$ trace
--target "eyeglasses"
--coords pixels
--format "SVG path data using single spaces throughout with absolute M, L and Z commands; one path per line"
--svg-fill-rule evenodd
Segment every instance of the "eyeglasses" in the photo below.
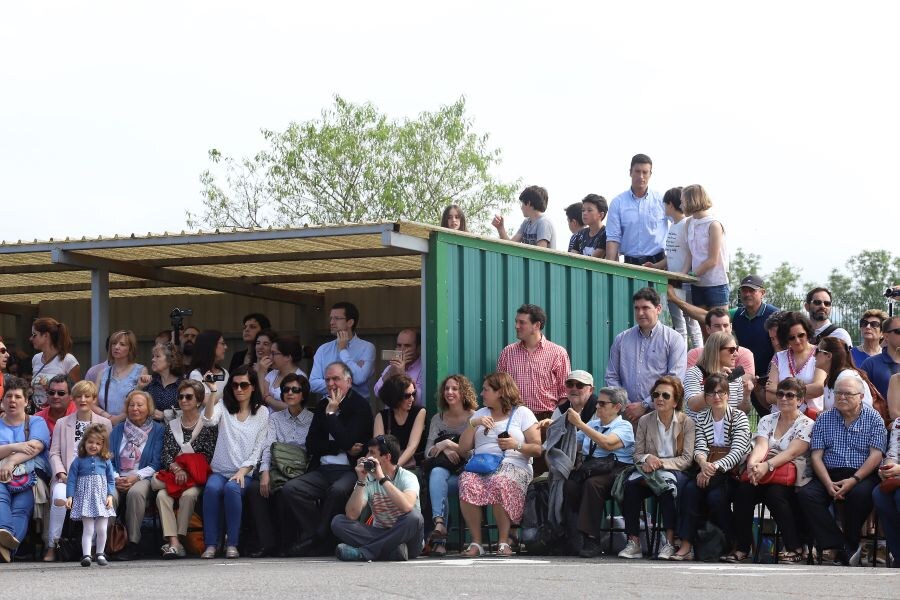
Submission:
M 302 392 L 302 389 L 298 386 L 287 386 L 283 388 L 282 389 L 282 394 L 292 393 L 294 394 L 298 394 Z
M 65 397 L 69 392 L 61 390 L 48 390 L 47 392 L 47 396 L 50 397 L 55 397 L 53 396 L 61 397 Z
M 271 352 L 271 356 L 282 356 L 285 355 L 281 352 L 276 350 L 272 350 Z
M 859 327 L 862 329 L 867 328 L 880 329 L 882 325 L 880 321 L 871 321 L 863 319 L 859 321 Z
M 827 354 L 830 355 L 833 353 L 829 351 L 818 347 L 815 350 L 815 355 L 823 354 Z
M 602 407 L 613 404 L 614 403 L 610 401 L 598 400 L 597 405 L 597 406 Z
M 334 321 L 347 320 L 347 317 L 334 316 L 330 316 L 329 319 L 329 321 Z
M 894 329 L 885 331 L 884 333 L 891 334 L 900 334 L 900 328 L 896 328 Z
M 863 394 L 855 392 L 851 392 L 835 391 L 834 394 L 835 398 L 851 398 L 855 396 L 860 396 Z
M 717 390 L 719 391 L 710 392 L 706 392 L 704 395 L 709 398 L 714 397 L 725 397 L 729 394 L 727 390 Z
M 195 398 L 194 394 L 178 394 L 177 400 L 191 400 L 195 399 Z
M 733 355 L 737 353 L 739 349 L 735 346 L 731 347 L 725 347 L 721 348 L 721 350 L 726 351 Z
M 671 393 L 667 392 L 653 392 L 651 395 L 652 398 L 655 399 L 662 397 L 665 400 L 669 400 L 673 397 Z
M 832 306 L 832 301 L 828 300 L 813 299 L 810 303 L 816 306 L 823 306 L 828 307 Z
M 8 353 L 8 349 L 5 347 L 0 347 L 0 354 L 6 354 Z
M 414 391 L 412 392 L 405 393 L 400 397 L 405 400 L 411 399 L 416 397 L 416 392 Z
M 565 382 L 565 386 L 568 388 L 576 388 L 580 390 L 585 388 L 588 385 L 578 381 L 570 380 Z
M 786 392 L 782 390 L 775 391 L 776 398 L 781 399 L 786 398 L 790 400 L 796 400 L 799 395 L 794 392 Z
M 791 336 L 787 337 L 789 341 L 802 340 L 807 338 L 807 334 L 804 332 Z
M 231 388 L 235 390 L 240 389 L 241 391 L 246 390 L 250 388 L 252 384 L 247 381 L 241 381 L 239 382 L 235 381 L 231 383 Z

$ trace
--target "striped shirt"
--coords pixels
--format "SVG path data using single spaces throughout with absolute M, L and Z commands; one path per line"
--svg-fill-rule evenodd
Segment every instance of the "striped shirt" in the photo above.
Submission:
M 497 364 L 497 372 L 507 372 L 513 379 L 519 389 L 524 405 L 536 413 L 554 410 L 560 402 L 567 397 L 565 382 L 570 370 L 570 361 L 566 349 L 542 337 L 535 350 L 529 352 L 521 341 L 506 346 L 500 353 Z
M 389 528 L 394 526 L 400 517 L 406 514 L 394 505 L 383 486 L 369 476 L 366 482 L 365 491 L 366 499 L 369 503 L 373 517 L 373 526 L 380 528 Z M 417 477 L 408 470 L 398 467 L 392 481 L 393 485 L 403 492 L 411 490 L 416 490 L 415 510 L 420 510 L 419 491 L 420 487 Z
M 874 448 L 884 453 L 887 440 L 887 434 L 882 417 L 872 408 L 862 404 L 860 414 L 848 427 L 845 423 L 843 415 L 836 409 L 827 410 L 819 415 L 813 428 L 811 450 L 823 450 L 823 462 L 827 469 L 846 468 L 859 469 L 869 457 L 870 449 Z
M 729 406 L 723 419 L 723 427 L 724 439 L 722 445 L 731 447 L 730 453 L 718 461 L 718 470 L 725 472 L 740 464 L 749 451 L 751 438 L 749 421 L 745 413 Z M 711 409 L 701 411 L 696 421 L 696 433 L 694 453 L 695 458 L 699 455 L 707 457 L 711 446 L 715 445 L 715 426 Z

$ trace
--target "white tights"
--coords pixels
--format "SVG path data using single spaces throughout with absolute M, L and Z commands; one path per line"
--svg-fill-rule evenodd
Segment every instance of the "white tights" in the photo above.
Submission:
M 96 544 L 97 554 L 104 554 L 107 537 L 107 525 L 110 518 L 104 517 L 93 518 L 83 517 L 82 519 L 83 528 L 82 541 L 82 551 L 83 556 L 90 556 L 92 540 L 96 529 Z

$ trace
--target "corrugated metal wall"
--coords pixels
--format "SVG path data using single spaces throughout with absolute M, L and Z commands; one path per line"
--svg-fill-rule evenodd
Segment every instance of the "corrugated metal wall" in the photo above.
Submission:
M 632 293 L 648 285 L 664 290 L 665 277 L 618 265 L 566 255 L 548 253 L 523 245 L 513 245 L 437 232 L 432 236 L 427 265 L 427 358 L 430 366 L 428 387 L 434 390 L 442 378 L 450 373 L 461 372 L 470 378 L 479 390 L 482 377 L 495 369 L 497 357 L 504 346 L 516 340 L 514 324 L 516 310 L 524 303 L 538 304 L 548 313 L 548 321 L 545 332 L 548 339 L 567 348 L 574 368 L 586 369 L 594 375 L 599 385 L 603 378 L 610 346 L 615 335 L 633 325 Z

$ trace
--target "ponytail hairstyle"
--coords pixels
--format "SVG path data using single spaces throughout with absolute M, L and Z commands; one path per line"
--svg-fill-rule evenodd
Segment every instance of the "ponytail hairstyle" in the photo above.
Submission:
M 67 354 L 71 353 L 72 347 L 72 340 L 66 325 L 50 317 L 46 317 L 35 320 L 32 326 L 35 331 L 42 333 L 48 333 L 53 346 L 57 351 L 56 355 L 60 360 L 64 360 Z

